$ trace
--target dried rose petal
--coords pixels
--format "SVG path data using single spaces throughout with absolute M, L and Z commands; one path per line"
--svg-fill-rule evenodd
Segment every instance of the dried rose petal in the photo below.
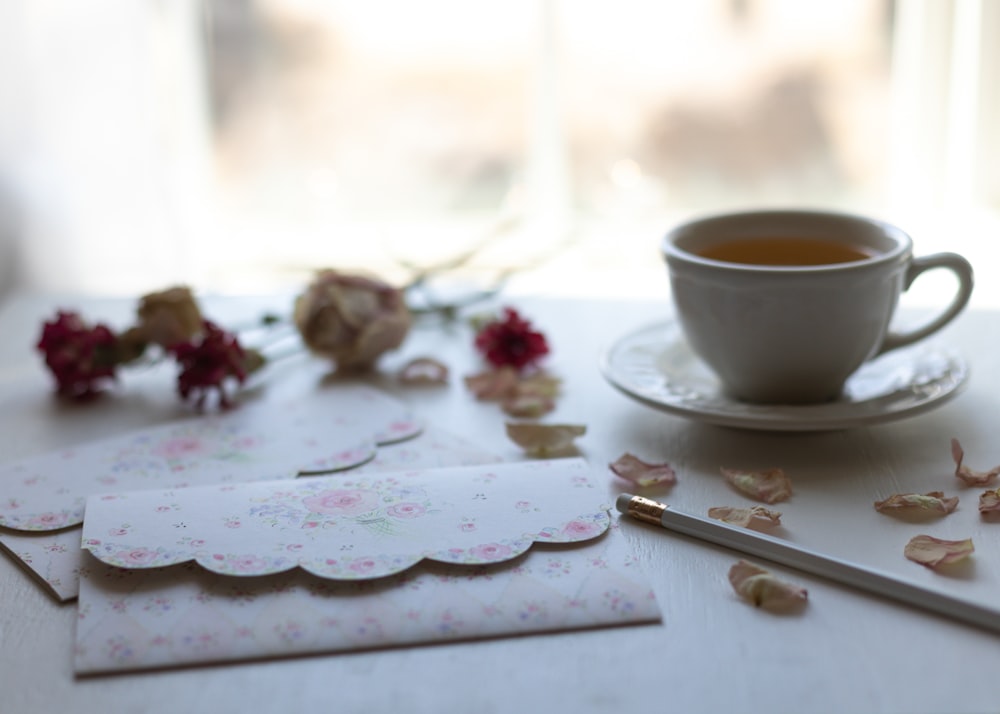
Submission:
M 956 438 L 951 438 L 951 449 L 953 458 L 956 464 L 955 476 L 961 480 L 967 485 L 972 486 L 981 486 L 986 485 L 993 481 L 1000 473 L 1000 465 L 988 471 L 975 471 L 963 465 L 964 451 Z
M 550 425 L 507 422 L 506 431 L 509 438 L 531 455 L 542 457 L 566 451 L 571 447 L 575 438 L 586 433 L 586 426 L 580 425 L 558 424 Z
M 676 471 L 667 463 L 652 463 L 646 462 L 629 453 L 625 453 L 608 466 L 619 477 L 643 487 L 658 485 L 672 485 L 677 482 Z
M 518 373 L 511 367 L 502 367 L 495 370 L 487 370 L 483 372 L 465 377 L 464 381 L 467 387 L 479 401 L 499 401 L 513 394 L 519 382 Z
M 561 381 L 560 379 L 544 372 L 539 372 L 526 376 L 521 376 L 516 388 L 519 394 L 529 395 L 528 394 L 553 398 L 557 396 L 559 392 Z
M 807 591 L 803 588 L 781 580 L 768 571 L 744 560 L 741 560 L 730 568 L 728 578 L 734 590 L 742 597 L 756 606 L 777 612 L 788 611 L 803 606 L 807 600 Z
M 713 507 L 708 510 L 708 516 L 730 524 L 745 527 L 750 527 L 754 524 L 769 525 L 781 525 L 781 513 L 756 505 L 748 508 L 726 507 Z
M 501 405 L 502 410 L 510 416 L 521 418 L 538 418 L 552 411 L 555 407 L 555 403 L 552 398 L 544 395 L 532 393 L 521 393 L 518 388 L 514 394 L 504 399 Z
M 905 547 L 904 552 L 905 557 L 912 561 L 931 568 L 935 568 L 967 558 L 975 549 L 971 538 L 957 541 L 939 539 L 928 535 L 918 535 L 911 539 Z
M 925 494 L 908 493 L 904 494 L 895 494 L 883 500 L 874 502 L 874 508 L 880 512 L 894 511 L 904 513 L 921 513 L 939 515 L 945 515 L 954 511 L 960 500 L 956 497 L 945 498 L 943 492 L 933 491 Z
M 1000 488 L 993 490 L 988 490 L 980 495 L 979 504 L 979 512 L 984 513 L 1000 512 Z
M 407 385 L 440 385 L 447 384 L 449 376 L 449 369 L 447 365 L 431 357 L 417 357 L 406 363 L 401 369 L 398 376 L 400 383 Z
M 781 468 L 776 468 L 757 471 L 750 471 L 722 468 L 721 472 L 728 483 L 741 492 L 770 504 L 786 500 L 792 495 L 791 483 Z

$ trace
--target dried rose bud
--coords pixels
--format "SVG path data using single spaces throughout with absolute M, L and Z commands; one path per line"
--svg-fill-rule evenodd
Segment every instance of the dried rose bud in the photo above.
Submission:
M 58 394 L 72 398 L 86 398 L 100 392 L 105 383 L 115 379 L 115 371 L 118 364 L 118 341 L 115 334 L 104 324 L 91 325 L 84 321 L 78 313 L 70 311 L 59 311 L 54 320 L 45 322 L 36 347 L 44 356 L 46 365 L 56 381 Z
M 307 347 L 315 353 L 333 359 L 341 368 L 369 368 L 385 352 L 399 347 L 405 339 L 411 325 L 411 317 L 401 291 L 377 279 L 327 270 L 319 273 L 313 281 L 296 300 L 294 308 L 294 321 Z
M 179 286 L 142 296 L 137 309 L 138 321 L 137 328 L 146 341 L 168 348 L 176 344 L 189 341 L 201 332 L 203 316 L 189 288 Z
M 119 335 L 116 347 L 116 355 L 118 364 L 126 364 L 140 358 L 144 354 L 149 341 L 142 329 L 138 327 L 132 327 Z
M 208 395 L 214 391 L 218 396 L 218 405 L 224 409 L 234 405 L 226 391 L 226 383 L 233 380 L 242 385 L 250 370 L 258 369 L 264 364 L 263 356 L 254 350 L 248 354 L 241 346 L 236 336 L 226 332 L 209 321 L 204 321 L 200 337 L 194 341 L 175 344 L 171 350 L 181 368 L 177 383 L 178 392 L 183 399 L 192 401 L 199 410 L 206 406 Z
M 508 307 L 503 309 L 503 316 L 481 326 L 475 337 L 475 347 L 491 365 L 498 368 L 508 366 L 519 372 L 536 365 L 550 351 L 545 335 L 538 331 L 514 309 Z

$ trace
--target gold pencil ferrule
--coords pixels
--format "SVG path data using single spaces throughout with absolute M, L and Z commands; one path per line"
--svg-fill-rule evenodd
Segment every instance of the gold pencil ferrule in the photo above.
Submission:
M 629 516 L 641 521 L 657 525 L 661 525 L 661 517 L 668 506 L 640 496 L 633 496 L 629 502 L 627 512 Z

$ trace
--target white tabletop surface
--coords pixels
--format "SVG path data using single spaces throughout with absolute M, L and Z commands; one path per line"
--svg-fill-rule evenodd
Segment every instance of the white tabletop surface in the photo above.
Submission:
M 41 712 L 315 711 L 502 712 L 676 711 L 681 712 L 976 712 L 1000 710 L 996 684 L 1000 637 L 777 566 L 774 571 L 808 588 L 809 604 L 799 615 L 775 616 L 744 603 L 731 590 L 725 575 L 739 555 L 630 521 L 622 527 L 651 581 L 664 617 L 660 624 L 87 678 L 74 678 L 71 666 L 75 605 L 58 604 L 10 558 L 0 556 L 0 710 L 6 714 Z M 625 333 L 669 316 L 666 303 L 511 299 L 547 334 L 553 350 L 547 366 L 564 378 L 564 392 L 548 421 L 587 424 L 579 452 L 600 469 L 628 450 L 650 461 L 669 461 L 680 475 L 678 485 L 661 497 L 681 509 L 703 514 L 709 506 L 744 502 L 719 477 L 719 466 L 781 467 L 791 476 L 796 494 L 782 505 L 785 538 L 1000 607 L 1000 522 L 983 521 L 977 511 L 978 489 L 964 488 L 953 476 L 949 438 L 960 437 L 970 466 L 986 469 L 1000 463 L 1000 352 L 1000 312 L 969 311 L 936 339 L 965 355 L 973 373 L 966 391 L 938 408 L 907 420 L 857 429 L 819 433 L 770 433 L 711 426 L 659 412 L 624 397 L 604 381 L 597 368 L 600 351 Z M 5 461 L 176 417 L 181 412 L 168 383 L 151 377 L 127 385 L 110 398 L 76 409 L 57 404 L 33 346 L 42 321 L 58 307 L 78 307 L 89 317 L 125 326 L 133 303 L 113 300 L 66 301 L 17 295 L 0 308 L 0 459 Z M 474 402 L 458 378 L 478 368 L 467 328 L 420 325 L 400 351 L 383 362 L 386 371 L 417 355 L 436 354 L 453 367 L 456 383 L 444 390 L 400 390 L 387 378 L 372 379 L 432 421 L 508 458 L 522 458 L 503 433 L 504 416 L 495 405 Z M 936 574 L 902 558 L 902 545 L 918 532 L 975 540 L 974 561 L 951 575 Z M 962 498 L 958 512 L 930 524 L 914 524 L 877 514 L 871 503 L 894 493 L 939 490 Z M 254 314 L 267 300 L 225 300 L 205 303 L 209 315 L 225 325 Z M 285 301 L 269 305 L 286 312 Z

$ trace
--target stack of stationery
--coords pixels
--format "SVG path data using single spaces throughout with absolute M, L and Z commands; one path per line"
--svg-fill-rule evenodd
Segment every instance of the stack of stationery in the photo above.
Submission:
M 606 482 L 581 459 L 509 463 L 413 415 L 403 404 L 370 387 L 344 384 L 325 391 L 323 399 L 273 400 L 218 415 L 196 417 L 0 466 L 0 545 L 63 602 L 78 597 L 79 612 L 74 663 L 80 674 L 335 651 L 656 621 L 661 617 L 649 587 L 608 514 L 612 498 Z

